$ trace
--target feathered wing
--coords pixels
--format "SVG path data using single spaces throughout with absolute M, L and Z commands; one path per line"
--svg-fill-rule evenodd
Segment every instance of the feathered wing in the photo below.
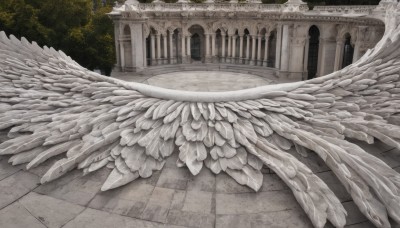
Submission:
M 244 92 L 231 92 L 224 95 L 170 91 L 159 88 L 123 82 L 98 75 L 83 68 L 64 54 L 48 48 L 43 49 L 33 43 L 0 33 L 0 130 L 8 137 L 0 146 L 0 155 L 11 155 L 10 162 L 15 165 L 27 163 L 28 170 L 57 155 L 64 154 L 65 158 L 58 160 L 41 179 L 42 183 L 53 180 L 75 168 L 82 169 L 85 174 L 107 167 L 113 169 L 102 187 L 103 191 L 124 185 L 140 177 L 145 178 L 150 177 L 154 171 L 162 169 L 166 159 L 175 151 L 179 152 L 178 166 L 186 166 L 194 176 L 205 166 L 215 173 L 225 172 L 239 183 L 258 191 L 262 184 L 263 176 L 260 170 L 264 164 L 274 170 L 292 190 L 296 198 L 316 227 L 323 227 L 328 219 L 337 227 L 343 227 L 346 223 L 346 212 L 338 199 L 325 183 L 306 166 L 286 151 L 293 147 L 304 156 L 309 149 L 318 154 L 337 176 L 348 191 L 362 212 L 378 227 L 390 227 L 388 215 L 400 224 L 400 175 L 383 162 L 345 139 L 351 138 L 371 143 L 378 139 L 389 145 L 400 149 L 399 107 L 400 103 L 400 54 L 399 29 L 385 36 L 377 47 L 369 52 L 357 63 L 325 77 L 286 86 L 262 87 Z

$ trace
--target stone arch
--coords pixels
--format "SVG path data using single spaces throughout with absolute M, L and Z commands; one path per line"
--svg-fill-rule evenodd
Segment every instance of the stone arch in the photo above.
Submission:
M 204 22 L 203 21 L 199 21 L 195 20 L 197 21 L 190 21 L 186 24 L 185 28 L 186 32 L 189 32 L 189 29 L 194 26 L 199 26 L 203 29 L 205 34 L 208 33 L 210 33 L 210 29 L 208 25 Z
M 125 24 L 123 25 L 122 26 L 122 31 L 121 29 L 122 34 L 121 45 L 121 54 L 120 52 L 121 58 L 121 65 L 122 71 L 129 71 L 130 68 L 132 68 L 132 48 L 131 33 L 131 29 L 129 25 L 130 24 Z
M 207 30 L 203 27 L 196 23 L 194 23 L 190 26 L 188 26 L 188 33 L 191 34 L 190 45 L 190 56 L 192 61 L 201 61 L 203 62 L 205 58 L 205 35 Z
M 341 68 L 343 68 L 351 64 L 352 64 L 353 60 L 354 50 L 354 44 L 351 43 L 352 38 L 350 33 L 345 33 L 344 36 L 344 40 L 343 49 L 342 53 L 343 53 L 341 61 Z
M 316 77 L 317 76 L 319 59 L 319 41 L 321 33 L 321 30 L 315 25 L 311 25 L 308 30 L 309 34 L 309 47 L 307 51 L 308 51 L 308 59 L 307 63 L 308 79 L 311 79 Z

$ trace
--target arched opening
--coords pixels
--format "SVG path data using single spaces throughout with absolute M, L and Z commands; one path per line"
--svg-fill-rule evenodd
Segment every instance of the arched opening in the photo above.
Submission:
M 122 70 L 129 70 L 126 68 L 131 68 L 132 66 L 132 51 L 131 34 L 130 27 L 127 25 L 125 25 L 123 32 L 123 51 L 121 54 L 123 55 L 122 68 L 125 68 Z
M 256 49 L 258 50 L 257 57 L 257 61 L 258 59 L 257 65 L 263 66 L 264 61 L 266 66 L 266 60 L 268 55 L 265 54 L 269 54 L 265 52 L 268 51 L 267 48 L 268 40 L 266 39 L 267 31 L 264 27 L 259 33 L 259 35 L 258 39 L 261 39 L 261 46 Z M 258 44 L 260 44 L 259 41 Z
M 349 65 L 352 64 L 354 52 L 354 48 L 351 43 L 351 38 L 350 34 L 347 33 L 345 36 L 344 50 L 343 53 L 342 68 L 344 68 Z
M 197 25 L 194 25 L 189 28 L 189 32 L 192 34 L 190 42 L 190 49 L 191 59 L 194 61 L 203 61 L 205 57 L 205 45 L 204 39 L 205 41 L 204 34 L 204 30 L 201 26 Z
M 196 32 L 191 38 L 191 58 L 196 61 L 201 61 L 201 41 L 200 37 Z
M 220 61 L 222 56 L 222 34 L 221 36 L 222 32 L 221 29 L 217 29 L 216 34 L 216 54 L 218 58 L 218 61 Z
M 170 47 L 172 50 L 171 63 L 177 63 L 179 54 L 179 33 L 178 29 L 176 29 L 173 31 L 172 40 L 172 47 Z
M 309 41 L 308 60 L 308 64 L 307 68 L 308 72 L 308 79 L 310 79 L 315 78 L 317 73 L 318 67 L 318 62 L 319 44 L 320 32 L 318 28 L 314 25 L 309 29 Z
M 244 49 L 244 53 L 243 55 L 245 59 L 244 63 L 247 64 L 248 64 L 250 59 L 251 53 L 250 54 L 251 48 L 251 40 L 250 33 L 248 29 L 245 29 L 244 32 L 244 43 L 243 45 Z
M 154 28 L 150 28 L 150 32 L 147 38 L 146 39 L 146 55 L 147 65 L 149 66 L 153 65 L 157 65 L 157 60 L 156 55 L 157 51 L 156 42 L 156 35 L 157 33 L 155 29 Z
M 276 44 L 277 38 L 276 40 L 277 35 L 277 31 L 275 29 L 271 34 L 269 38 L 268 44 L 269 48 L 268 52 L 267 65 L 269 67 L 273 67 L 275 66 L 276 52 Z

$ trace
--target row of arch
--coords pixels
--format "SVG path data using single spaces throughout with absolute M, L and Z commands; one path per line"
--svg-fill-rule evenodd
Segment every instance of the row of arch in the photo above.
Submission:
M 150 26 L 148 32 L 144 34 L 145 38 L 145 60 L 147 66 L 170 64 L 200 62 L 226 63 L 235 64 L 246 64 L 276 68 L 280 68 L 280 47 L 282 39 L 281 31 L 274 27 L 266 27 L 259 29 L 231 29 L 228 33 L 228 29 L 222 27 L 213 29 L 214 33 L 206 33 L 211 29 L 204 29 L 200 24 L 193 24 L 186 31 L 178 28 L 166 30 L 166 32 L 161 33 L 153 27 Z M 314 78 L 317 74 L 321 55 L 320 40 L 321 30 L 315 25 L 309 26 L 308 37 L 304 59 L 305 70 L 308 74 L 308 78 Z M 121 67 L 131 68 L 132 51 L 131 28 L 127 25 L 124 26 L 119 40 L 121 60 Z M 353 62 L 354 47 L 352 33 L 348 32 L 344 34 L 344 40 L 341 53 L 339 69 L 345 67 Z

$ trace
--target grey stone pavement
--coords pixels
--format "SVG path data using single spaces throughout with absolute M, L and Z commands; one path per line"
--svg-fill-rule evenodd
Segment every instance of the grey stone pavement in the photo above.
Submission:
M 57 227 L 72 228 L 91 227 L 95 228 L 112 227 L 155 227 L 199 227 L 203 228 L 212 227 L 222 228 L 263 227 L 288 227 L 305 228 L 313 226 L 288 188 L 277 176 L 267 168 L 263 168 L 264 178 L 264 183 L 260 191 L 256 193 L 252 190 L 238 184 L 226 174 L 215 175 L 205 168 L 196 176 L 192 176 L 187 168 L 178 168 L 175 163 L 178 156 L 177 150 L 168 160 L 163 169 L 147 179 L 140 179 L 117 189 L 101 193 L 100 188 L 110 171 L 106 168 L 83 177 L 80 170 L 76 170 L 52 182 L 43 185 L 39 183 L 40 178 L 56 160 L 51 160 L 36 168 L 26 171 L 23 165 L 14 167 L 7 163 L 8 157 L 0 155 L 0 228 L 34 228 Z M 319 157 L 312 153 L 306 158 L 299 156 L 295 151 L 289 151 L 323 179 L 339 198 L 348 212 L 347 227 L 356 228 L 374 227 L 360 212 L 351 199 L 349 195 L 339 181 Z M 390 148 L 379 142 L 373 145 L 358 142 L 358 144 L 372 154 L 378 157 L 400 172 L 400 151 Z M 226 88 L 231 88 L 232 84 L 226 82 Z M 245 84 L 241 81 L 233 84 Z M 330 223 L 325 227 L 333 227 Z M 252 80 L 250 76 L 245 80 Z M 256 76 L 255 81 L 261 79 Z M 400 227 L 393 223 L 393 227 Z

